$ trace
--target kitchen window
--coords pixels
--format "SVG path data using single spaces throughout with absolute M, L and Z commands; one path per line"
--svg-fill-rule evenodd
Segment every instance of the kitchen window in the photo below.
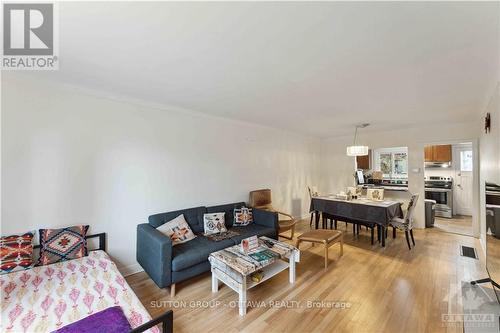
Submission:
M 373 154 L 374 166 L 374 171 L 382 171 L 384 179 L 408 179 L 408 147 L 395 147 L 393 148 L 385 148 L 375 149 Z

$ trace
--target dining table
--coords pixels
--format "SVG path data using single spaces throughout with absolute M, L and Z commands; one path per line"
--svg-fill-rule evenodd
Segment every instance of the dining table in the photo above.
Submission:
M 348 200 L 340 199 L 334 196 L 318 196 L 311 199 L 310 211 L 329 215 L 332 218 L 336 220 L 365 225 L 377 225 L 381 231 L 381 240 L 382 246 L 385 246 L 386 231 L 389 224 L 394 217 L 398 217 L 403 218 L 402 203 L 398 201 L 386 200 L 377 201 L 364 198 L 360 198 Z M 317 230 L 319 226 L 319 214 L 316 214 L 315 225 Z

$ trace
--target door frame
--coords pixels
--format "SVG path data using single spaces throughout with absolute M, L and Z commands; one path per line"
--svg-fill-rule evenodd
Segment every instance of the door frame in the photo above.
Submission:
M 455 145 L 452 149 L 452 154 L 454 154 L 459 152 L 463 150 L 473 150 L 472 145 L 472 143 L 465 143 L 465 141 L 463 145 Z M 453 186 L 455 190 L 457 175 L 457 174 L 462 172 L 460 170 L 460 165 L 457 166 L 455 163 L 453 166 L 454 178 L 454 182 Z M 454 214 L 459 214 L 458 209 L 457 201 L 457 197 L 456 192 L 454 192 L 453 195 Z M 469 212 L 465 214 L 460 214 L 463 215 L 472 215 L 472 208 L 473 210 L 472 204 L 469 211 Z M 473 184 L 473 179 L 472 179 L 471 186 L 470 190 L 471 192 L 471 198 L 472 200 Z M 471 173 L 472 178 L 474 178 L 473 177 L 474 165 L 474 161 L 473 164 L 473 169 Z M 460 157 L 458 157 L 457 159 L 456 157 L 456 162 L 460 163 Z M 462 213 L 464 212 L 459 212 Z
M 466 138 L 458 140 L 456 139 L 448 140 L 442 140 L 429 142 L 425 142 L 422 148 L 421 154 L 423 155 L 424 153 L 425 146 L 432 145 L 449 144 L 454 145 L 467 142 L 472 144 L 473 159 L 472 184 L 472 236 L 476 238 L 480 238 L 479 203 L 480 196 L 479 175 L 479 142 L 478 138 Z

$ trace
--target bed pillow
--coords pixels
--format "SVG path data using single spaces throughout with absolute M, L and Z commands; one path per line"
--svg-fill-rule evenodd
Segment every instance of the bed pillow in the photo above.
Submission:
M 87 241 L 86 237 L 89 226 L 87 225 L 80 225 L 57 229 L 39 229 L 40 243 L 40 256 L 37 265 L 46 265 L 68 260 L 81 258 L 88 255 Z
M 173 246 L 190 241 L 196 237 L 189 226 L 185 219 L 183 213 L 172 220 L 158 227 L 157 230 L 168 237 L 172 240 Z
M 13 234 L 15 235 L 4 236 L 0 238 L 0 274 L 3 274 L 30 268 L 33 264 L 33 243 L 34 231 L 32 232 L 27 232 L 21 235 Z
M 234 209 L 234 219 L 233 226 L 246 226 L 252 223 L 253 221 L 253 217 L 252 208 L 242 207 Z
M 120 306 L 113 306 L 72 323 L 61 328 L 52 333 L 91 333 L 95 332 L 108 333 L 119 333 L 130 332 L 132 329 Z
M 225 213 L 223 212 L 221 213 L 208 213 L 204 214 L 203 218 L 204 220 L 204 234 L 207 235 L 219 233 L 224 232 L 228 231 L 227 230 L 225 226 Z

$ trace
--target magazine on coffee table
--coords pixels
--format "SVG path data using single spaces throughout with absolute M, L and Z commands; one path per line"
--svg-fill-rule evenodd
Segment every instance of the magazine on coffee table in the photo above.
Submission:
M 260 262 L 268 260 L 272 260 L 273 259 L 278 258 L 281 256 L 279 254 L 268 249 L 259 249 L 261 250 L 253 253 L 250 253 L 248 254 L 251 258 Z
M 241 244 L 236 245 L 211 253 L 209 259 L 213 266 L 224 272 L 234 270 L 244 275 L 250 274 L 282 258 L 288 258 L 291 253 L 294 253 L 294 259 L 297 263 L 299 260 L 299 251 L 292 245 L 275 240 L 268 237 L 263 236 L 258 238 L 259 245 L 257 251 L 253 251 L 250 253 L 254 253 L 266 250 L 271 251 L 276 254 L 269 256 L 261 261 L 251 257 L 248 253 L 243 253 L 241 246 Z

